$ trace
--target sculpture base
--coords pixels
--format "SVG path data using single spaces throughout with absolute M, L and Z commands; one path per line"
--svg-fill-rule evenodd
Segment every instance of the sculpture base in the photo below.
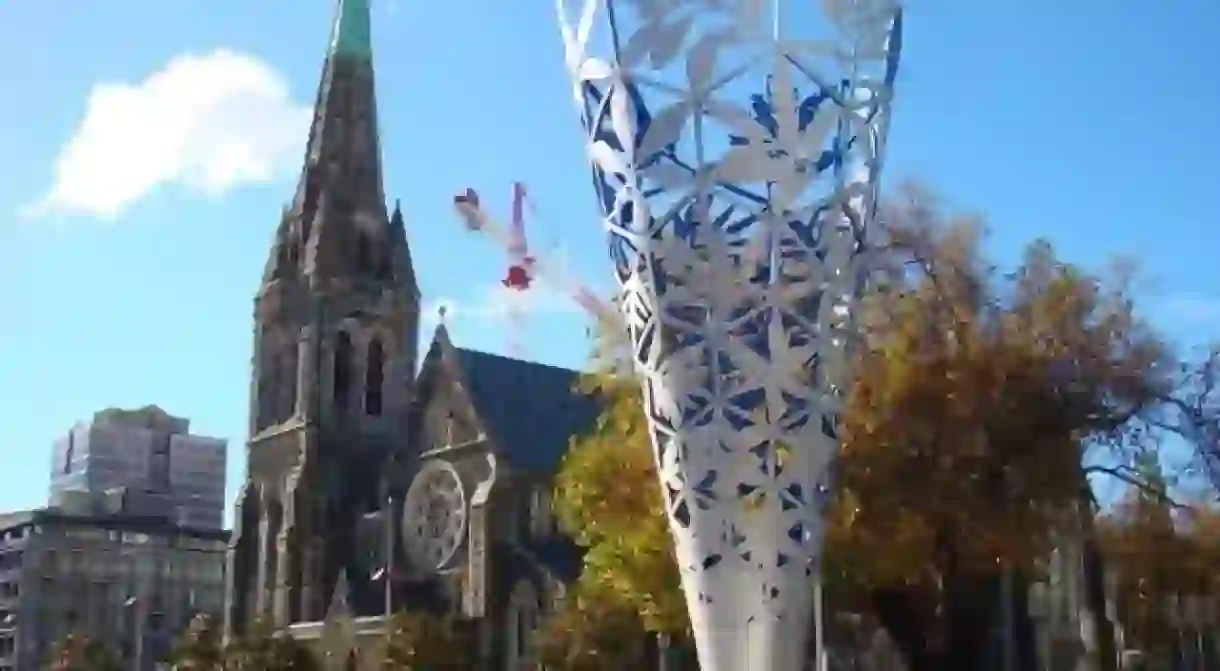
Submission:
M 737 570 L 724 568 L 714 572 L 714 577 L 705 573 L 685 573 L 683 580 L 700 667 L 704 671 L 807 671 L 810 658 L 815 594 L 813 581 L 805 578 L 783 586 L 786 592 L 780 599 L 763 599 L 769 587 L 763 583 L 758 572 L 743 566 Z

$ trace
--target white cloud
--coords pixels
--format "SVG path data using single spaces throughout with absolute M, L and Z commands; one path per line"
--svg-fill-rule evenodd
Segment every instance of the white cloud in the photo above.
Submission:
M 89 96 L 83 119 L 56 159 L 53 184 L 46 194 L 22 210 L 22 215 L 82 214 L 110 219 L 160 186 L 174 184 L 207 196 L 217 196 L 239 185 L 271 182 L 298 168 L 311 114 L 310 106 L 293 101 L 286 79 L 269 65 L 252 56 L 220 48 L 206 55 L 183 54 L 176 57 L 139 83 L 106 82 L 96 84 Z
M 527 291 L 510 290 L 498 283 L 488 287 L 470 299 L 440 298 L 426 303 L 422 309 L 422 317 L 425 322 L 435 325 L 440 319 L 439 311 L 443 308 L 445 312 L 444 320 L 448 323 L 469 322 L 491 325 L 502 325 L 508 323 L 513 315 L 525 317 L 544 314 L 575 314 L 583 311 L 572 298 L 544 284 L 536 283 Z

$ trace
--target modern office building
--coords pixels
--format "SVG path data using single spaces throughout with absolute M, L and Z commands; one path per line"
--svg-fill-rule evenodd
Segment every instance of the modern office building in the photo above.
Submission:
M 225 503 L 225 474 L 227 443 L 221 439 L 191 435 L 189 420 L 172 416 L 154 405 L 135 410 L 108 409 L 95 413 L 91 421 L 79 423 L 55 443 L 52 462 L 50 505 L 59 505 L 69 496 L 83 492 L 98 498 L 117 488 L 147 494 L 154 512 L 164 516 L 165 506 L 170 506 L 174 523 L 191 528 L 222 529 Z M 134 500 L 128 500 L 126 505 L 140 511 Z
M 222 614 L 224 598 L 224 570 L 228 539 L 226 530 L 185 528 L 168 519 L 142 516 L 123 510 L 122 495 L 108 497 L 119 508 L 111 515 L 93 508 L 98 499 L 87 496 L 66 496 L 67 506 L 0 515 L 0 671 L 36 671 L 44 663 L 52 645 L 70 632 L 79 632 L 106 643 L 125 660 L 126 668 L 152 669 L 167 656 L 177 635 L 196 613 Z

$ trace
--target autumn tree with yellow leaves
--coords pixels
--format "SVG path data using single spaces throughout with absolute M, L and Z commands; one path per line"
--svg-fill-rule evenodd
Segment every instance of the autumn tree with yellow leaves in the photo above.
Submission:
M 687 628 L 686 604 L 679 586 L 680 579 L 665 515 L 645 420 L 641 410 L 638 382 L 604 373 L 588 378 L 584 391 L 602 396 L 605 409 L 592 432 L 580 438 L 566 457 L 556 483 L 555 511 L 561 526 L 586 551 L 581 579 L 586 602 L 612 597 L 633 608 L 648 630 L 682 636 Z
M 124 667 L 113 650 L 103 642 L 80 633 L 72 633 L 54 644 L 44 668 L 50 671 L 121 671 Z
M 477 667 L 477 641 L 471 624 L 452 617 L 437 617 L 426 613 L 400 612 L 392 617 L 389 624 L 390 630 L 384 641 L 381 668 L 385 671 L 466 671 Z
M 1140 649 L 1149 658 L 1166 667 L 1172 650 L 1179 641 L 1179 631 L 1170 612 L 1170 602 L 1183 597 L 1202 597 L 1215 604 L 1220 602 L 1220 577 L 1214 570 L 1220 562 L 1220 510 L 1207 500 L 1185 505 L 1138 488 L 1130 488 L 1124 497 L 1099 522 L 1100 535 L 1110 571 L 1115 580 L 1114 593 L 1128 648 Z M 1165 483 L 1168 491 L 1169 478 L 1153 457 L 1147 457 L 1143 466 L 1151 481 Z
M 1159 402 L 1171 381 L 1162 374 L 1170 359 L 1159 336 L 1136 316 L 1125 276 L 1094 276 L 1059 260 L 1047 242 L 1031 243 L 1014 273 L 1000 274 L 982 255 L 979 223 L 948 218 L 926 194 L 914 192 L 895 215 L 890 230 L 895 257 L 906 265 L 902 283 L 870 294 L 864 308 L 866 338 L 859 351 L 846 413 L 843 448 L 838 467 L 839 508 L 829 541 L 832 549 L 851 557 L 856 582 L 870 586 L 882 620 L 923 622 L 903 636 L 918 666 L 967 669 L 981 658 L 994 612 L 996 579 L 1005 571 L 1026 572 L 1049 551 L 1054 532 L 1093 516 L 1086 471 L 1094 468 L 1128 480 L 1135 477 L 1128 452 L 1131 422 Z M 940 648 L 942 658 L 920 661 L 926 642 Z
M 543 668 L 555 671 L 618 671 L 622 669 L 638 668 L 646 663 L 646 649 L 643 625 L 638 614 L 630 603 L 611 594 L 599 593 L 596 587 L 587 583 L 579 586 L 562 600 L 558 608 L 544 621 L 532 638 L 533 655 Z
M 854 354 L 854 378 L 843 417 L 843 447 L 834 472 L 838 500 L 829 520 L 824 576 L 834 601 L 872 610 L 904 649 L 910 669 L 978 668 L 997 609 L 995 585 L 1002 574 L 1027 576 L 1050 549 L 1054 530 L 1089 533 L 1095 508 L 1087 476 L 1098 472 L 1144 486 L 1132 456 L 1156 448 L 1150 432 L 1133 429 L 1165 403 L 1173 390 L 1175 362 L 1158 335 L 1134 311 L 1128 273 L 1090 274 L 1059 260 L 1047 242 L 1031 243 L 1015 272 L 1000 274 L 981 253 L 982 227 L 976 219 L 949 216 L 925 191 L 909 190 L 887 211 L 885 275 L 873 284 L 859 312 L 863 335 Z M 576 441 L 558 477 L 555 506 L 563 526 L 588 551 L 583 579 L 635 608 L 650 631 L 685 632 L 685 613 L 636 381 L 606 372 L 590 382 L 607 404 L 596 430 Z

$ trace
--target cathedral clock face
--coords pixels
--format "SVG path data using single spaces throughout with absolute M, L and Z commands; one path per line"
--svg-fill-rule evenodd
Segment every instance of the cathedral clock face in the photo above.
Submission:
M 467 517 L 467 503 L 460 477 L 451 465 L 442 461 L 431 461 L 415 477 L 406 495 L 403 519 L 404 547 L 414 563 L 424 570 L 441 570 L 453 557 L 465 536 Z

